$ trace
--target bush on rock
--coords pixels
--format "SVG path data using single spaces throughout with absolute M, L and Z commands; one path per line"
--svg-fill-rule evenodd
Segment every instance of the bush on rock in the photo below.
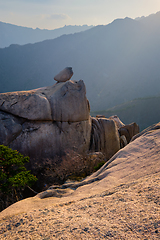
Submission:
M 22 198 L 22 190 L 23 190 L 25 186 L 31 186 L 38 179 L 25 168 L 25 163 L 29 162 L 29 157 L 25 157 L 17 151 L 13 150 L 6 146 L 2 145 L 0 145 L 0 186 L 1 204 L 0 204 L 2 209 L 7 206 L 11 203 L 15 202 L 16 199 L 17 201 Z

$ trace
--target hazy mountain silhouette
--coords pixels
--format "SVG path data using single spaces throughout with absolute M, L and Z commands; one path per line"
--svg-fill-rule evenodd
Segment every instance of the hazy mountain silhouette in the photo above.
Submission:
M 160 96 L 158 97 L 152 97 L 135 99 L 131 101 L 127 102 L 124 103 L 104 111 L 101 111 L 91 112 L 92 117 L 93 116 L 100 115 L 104 115 L 105 117 L 109 117 L 113 115 L 117 115 L 122 121 L 123 123 L 128 124 L 135 122 L 140 126 L 141 131 L 149 126 L 159 122 L 160 118 L 160 110 L 159 112 L 160 106 Z
M 29 89 L 55 84 L 53 77 L 61 70 L 67 66 L 73 67 L 74 75 L 72 78 L 78 80 L 83 79 L 87 88 L 87 96 L 91 105 L 91 110 L 103 110 L 136 98 L 160 95 L 160 11 L 158 13 L 145 18 L 135 20 L 128 18 L 122 19 L 118 19 L 107 25 L 94 27 L 86 31 L 62 36 L 52 40 L 48 40 L 34 44 L 28 44 L 23 46 L 13 45 L 4 49 L 0 49 L 0 92 L 12 91 Z
M 58 28 L 53 30 L 41 29 L 37 28 L 35 29 L 24 27 L 19 26 L 7 23 L 1 22 L 0 20 L 0 48 L 2 48 L 10 46 L 12 44 L 18 44 L 23 45 L 29 43 L 34 43 L 49 39 L 53 39 L 58 37 L 64 34 L 70 34 L 72 33 L 84 31 L 89 29 L 93 27 L 94 26 L 89 26 L 85 25 L 81 26 L 70 26 L 72 25 L 61 27 L 63 28 Z

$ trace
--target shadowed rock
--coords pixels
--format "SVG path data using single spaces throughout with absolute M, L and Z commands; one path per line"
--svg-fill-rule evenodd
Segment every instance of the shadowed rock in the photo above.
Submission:
M 29 91 L 6 93 L 0 94 L 0 144 L 10 145 L 8 146 L 19 151 L 23 154 L 27 155 L 31 158 L 31 162 L 37 161 L 40 162 L 45 161 L 45 159 L 53 159 L 57 155 L 59 155 L 68 149 L 73 149 L 79 152 L 89 150 L 91 130 L 90 110 L 89 103 L 86 97 L 86 91 L 85 86 L 82 80 L 79 81 L 74 81 L 62 82 L 49 87 L 45 87 Z
M 90 117 L 90 106 L 86 96 L 86 90 L 83 80 L 75 81 L 70 80 L 66 82 L 59 82 L 51 86 L 28 91 L 7 93 L 0 94 L 0 144 L 7 145 L 13 149 L 17 150 L 21 153 L 30 157 L 30 164 L 29 168 L 34 171 L 35 175 L 43 173 L 46 177 L 42 180 L 42 176 L 39 177 L 42 183 L 47 179 L 46 169 L 49 166 L 51 174 L 56 170 L 54 166 L 60 163 L 67 152 L 72 152 L 83 154 L 88 154 L 88 152 L 103 152 L 106 161 L 110 159 L 120 148 L 120 139 L 118 131 L 117 123 L 122 124 L 118 117 L 113 119 L 109 119 L 99 116 L 95 118 Z M 71 156 L 67 161 L 68 161 L 73 157 Z
M 121 127 L 120 127 L 118 131 L 119 131 L 120 136 L 124 136 L 123 135 L 126 137 L 127 143 L 129 143 L 133 136 L 139 133 L 139 126 L 135 123 L 130 123 L 132 124 L 125 125 Z
M 105 153 L 106 158 L 107 160 L 117 152 L 120 148 L 120 144 L 117 126 L 116 125 L 114 121 L 115 120 L 104 118 L 96 118 L 92 117 L 92 130 L 91 137 L 90 150 L 93 150 L 98 152 L 102 151 L 101 152 Z
M 0 111 L 0 144 L 9 145 L 22 131 L 22 125 L 24 121 L 24 119 L 18 118 L 10 114 Z

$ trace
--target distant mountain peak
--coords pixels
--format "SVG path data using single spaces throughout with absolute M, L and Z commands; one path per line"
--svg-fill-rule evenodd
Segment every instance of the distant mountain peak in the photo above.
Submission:
M 91 26 L 85 25 L 80 26 L 74 25 L 70 25 L 59 28 L 53 30 L 43 29 L 38 28 L 38 27 L 35 29 L 27 27 L 18 26 L 13 24 L 2 22 L 0 20 L 0 48 L 8 47 L 9 45 L 14 44 L 24 45 L 30 43 L 34 43 L 43 41 L 49 39 L 53 39 L 65 34 L 71 34 L 87 30 L 92 28 L 93 26 L 92 24 Z

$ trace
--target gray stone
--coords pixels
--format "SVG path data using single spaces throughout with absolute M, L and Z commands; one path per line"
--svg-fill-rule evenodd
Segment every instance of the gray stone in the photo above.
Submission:
M 139 127 L 135 122 L 127 125 L 123 125 L 125 126 L 120 127 L 118 131 L 119 131 L 120 136 L 124 135 L 126 137 L 127 143 L 129 143 L 134 135 L 138 134 L 140 130 L 139 131 Z
M 120 143 L 117 126 L 116 125 L 114 121 L 114 120 L 109 119 L 105 118 L 92 118 L 92 128 L 91 139 L 90 150 L 91 150 L 104 153 L 107 160 L 115 154 L 120 148 Z
M 0 93 L 0 110 L 13 114 L 13 115 L 28 119 L 29 120 L 50 120 L 66 122 L 74 122 L 81 121 L 89 119 L 90 108 L 89 103 L 86 97 L 86 89 L 83 81 L 82 80 L 78 81 L 71 81 L 59 83 L 52 86 L 37 89 L 29 91 L 16 92 L 6 93 Z
M 125 136 L 126 135 L 122 135 L 121 137 L 120 135 L 120 146 L 121 148 L 125 147 L 128 143 L 127 144 L 127 140 Z
M 32 164 L 34 164 L 34 161 L 41 163 L 47 159 L 51 159 L 54 161 L 55 157 L 60 155 L 64 152 L 70 149 L 79 152 L 84 152 L 89 149 L 90 139 L 91 127 L 91 123 L 90 119 L 85 121 L 71 123 L 65 122 L 51 122 L 53 121 L 45 122 L 34 121 L 26 122 L 22 125 L 22 131 L 17 138 L 12 141 L 9 146 L 13 149 L 15 149 L 25 155 L 28 155 L 31 159 Z
M 46 94 L 49 100 L 51 106 L 52 118 L 54 121 L 71 122 L 75 122 L 87 120 L 89 119 L 90 112 L 90 108 L 89 103 L 86 97 L 86 89 L 83 81 L 82 80 L 76 81 L 71 81 L 71 80 L 65 83 L 59 83 L 55 85 L 54 86 L 54 92 L 50 94 Z
M 19 117 L 25 118 L 31 120 L 52 120 L 51 114 L 51 110 L 49 102 L 45 96 L 45 95 L 40 93 L 36 93 L 36 90 L 30 90 L 32 91 L 28 91 L 3 93 L 0 94 L 0 110 L 7 112 Z
M 112 115 L 114 116 L 111 116 L 108 118 L 114 120 L 118 128 L 118 129 L 123 126 L 125 126 L 125 124 L 121 121 L 117 115 Z
M 41 162 L 47 159 L 53 159 L 58 155 L 69 149 L 79 152 L 83 152 L 89 150 L 91 131 L 91 124 L 89 103 L 86 97 L 86 91 L 85 86 L 82 80 L 78 81 L 71 81 L 59 83 L 52 86 L 27 91 L 7 93 L 0 94 L 0 144 L 8 145 L 12 148 L 17 150 L 23 154 L 28 155 L 31 159 L 32 163 L 35 161 Z
M 83 80 L 75 81 L 70 80 L 66 82 L 59 82 L 51 86 L 27 91 L 7 93 L 0 94 L 0 144 L 9 145 L 12 149 L 16 149 L 21 153 L 30 157 L 32 169 L 37 166 L 43 166 L 48 160 L 52 163 L 56 162 L 59 156 L 61 156 L 67 151 L 72 151 L 79 153 L 95 152 L 103 152 L 106 161 L 112 157 L 120 148 L 120 139 L 118 131 L 119 124 L 123 124 L 116 115 L 111 119 L 99 116 L 96 118 L 90 118 L 90 108 L 89 103 L 86 97 L 86 90 Z
M 0 111 L 0 144 L 8 145 L 20 134 L 22 130 L 22 126 L 21 125 L 24 121 L 24 120 L 13 116 L 13 115 L 5 113 L 5 112 Z
M 70 80 L 73 75 L 72 67 L 66 67 L 66 68 L 59 72 L 54 78 L 54 80 L 56 80 L 58 82 L 65 82 L 69 80 Z

